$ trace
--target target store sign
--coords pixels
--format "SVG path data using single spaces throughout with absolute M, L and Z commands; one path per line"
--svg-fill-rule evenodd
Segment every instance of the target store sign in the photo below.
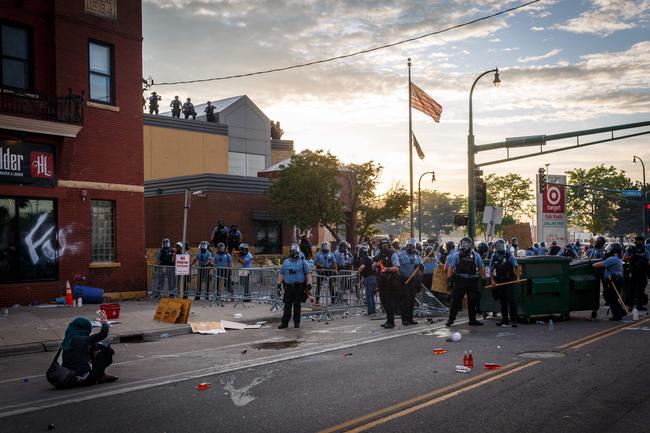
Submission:
M 546 189 L 542 195 L 542 208 L 544 213 L 565 213 L 565 187 L 558 185 L 547 185 Z

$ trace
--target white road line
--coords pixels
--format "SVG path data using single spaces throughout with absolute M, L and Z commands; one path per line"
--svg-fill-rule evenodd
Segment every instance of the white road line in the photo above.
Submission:
M 274 355 L 253 360 L 228 364 L 218 367 L 213 367 L 197 370 L 167 375 L 165 380 L 149 379 L 134 382 L 122 388 L 99 392 L 90 388 L 89 391 L 78 393 L 71 397 L 62 399 L 57 397 L 16 404 L 0 407 L 0 418 L 33 412 L 49 408 L 101 398 L 124 394 L 152 388 L 210 376 L 233 372 L 299 358 L 392 339 L 404 336 L 420 333 L 427 329 L 437 329 L 420 326 L 416 328 L 402 331 L 392 331 L 382 336 L 368 337 L 330 345 L 308 350 L 297 350 L 290 353 Z M 462 324 L 468 322 L 466 320 L 456 322 Z M 443 323 L 436 327 L 444 327 Z

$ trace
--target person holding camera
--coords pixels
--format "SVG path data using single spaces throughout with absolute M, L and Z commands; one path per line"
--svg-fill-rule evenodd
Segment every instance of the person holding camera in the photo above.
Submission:
M 283 303 L 284 301 L 284 311 L 281 323 L 278 328 L 283 329 L 287 328 L 293 311 L 293 316 L 294 328 L 299 328 L 301 315 L 301 303 L 306 301 L 312 286 L 311 270 L 308 262 L 300 256 L 300 249 L 298 244 L 293 243 L 290 248 L 290 256 L 284 261 L 279 275 L 277 288 L 279 294 L 284 287 Z
M 111 347 L 102 343 L 108 336 L 109 328 L 107 317 L 105 312 L 101 310 L 98 313 L 101 329 L 98 333 L 91 335 L 92 325 L 90 321 L 83 317 L 77 317 L 67 327 L 62 345 L 63 366 L 76 372 L 74 386 L 86 386 L 98 383 L 108 383 L 116 381 L 118 377 L 106 374 L 105 369 L 112 364 L 112 359 L 114 351 Z

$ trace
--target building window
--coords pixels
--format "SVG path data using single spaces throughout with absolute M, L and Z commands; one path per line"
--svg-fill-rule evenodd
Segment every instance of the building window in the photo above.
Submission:
M 0 197 L 0 283 L 13 282 L 44 281 L 58 279 L 58 251 L 55 202 L 52 200 L 42 199 L 7 197 Z
M 115 205 L 114 201 L 102 200 L 92 200 L 92 262 L 115 262 L 116 258 L 115 237 Z
M 281 227 L 280 223 L 273 221 L 256 221 L 256 234 L 254 246 L 255 246 L 255 254 L 281 254 L 282 250 L 281 239 L 282 241 Z
M 113 46 L 97 42 L 90 41 L 89 44 L 89 70 L 90 92 L 90 100 L 101 103 L 114 104 Z
M 31 66 L 30 33 L 26 28 L 19 27 L 3 23 L 0 26 L 0 41 L 2 65 L 1 70 L 1 79 L 2 87 L 12 88 L 24 90 L 31 89 L 32 85 L 31 74 Z
M 257 173 L 265 168 L 266 159 L 264 155 L 249 154 L 236 152 L 229 152 L 229 174 L 240 176 L 257 177 Z

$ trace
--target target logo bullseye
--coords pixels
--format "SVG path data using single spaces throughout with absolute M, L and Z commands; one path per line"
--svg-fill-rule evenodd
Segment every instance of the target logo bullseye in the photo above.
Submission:
M 557 186 L 553 186 L 549 187 L 546 194 L 547 194 L 547 198 L 548 204 L 552 205 L 556 205 L 560 203 L 560 201 L 562 198 L 562 194 L 560 190 Z

